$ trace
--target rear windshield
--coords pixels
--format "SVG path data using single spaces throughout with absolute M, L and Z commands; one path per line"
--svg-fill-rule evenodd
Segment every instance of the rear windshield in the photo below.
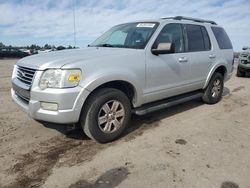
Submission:
M 223 28 L 219 27 L 212 27 L 212 30 L 215 36 L 218 43 L 220 49 L 230 49 L 234 48 L 232 46 L 232 44 L 228 36 Z

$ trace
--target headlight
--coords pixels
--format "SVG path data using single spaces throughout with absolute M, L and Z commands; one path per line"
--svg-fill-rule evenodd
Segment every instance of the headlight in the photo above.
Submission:
M 78 69 L 70 69 L 66 70 L 60 69 L 47 69 L 43 74 L 40 80 L 39 86 L 41 89 L 52 88 L 65 88 L 76 87 L 79 83 L 81 75 L 81 71 Z

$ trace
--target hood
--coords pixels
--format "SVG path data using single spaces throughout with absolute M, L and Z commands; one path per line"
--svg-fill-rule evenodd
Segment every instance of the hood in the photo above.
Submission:
M 137 51 L 136 49 L 120 48 L 96 47 L 86 47 L 88 48 L 78 49 L 66 50 L 51 52 L 29 56 L 25 58 L 21 59 L 17 62 L 17 65 L 31 68 L 39 70 L 44 70 L 50 68 L 60 68 L 68 64 L 85 61 L 87 60 L 100 59 L 104 57 L 111 56 L 117 56 L 129 54 L 134 53 Z
M 250 53 L 250 52 L 249 48 L 248 50 L 245 50 L 240 53 L 242 54 L 246 54 Z

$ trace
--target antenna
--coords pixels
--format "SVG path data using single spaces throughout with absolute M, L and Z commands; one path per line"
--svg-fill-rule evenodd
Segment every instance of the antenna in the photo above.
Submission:
M 74 26 L 74 49 L 76 46 L 76 30 L 75 17 L 75 0 L 73 0 L 73 12 Z

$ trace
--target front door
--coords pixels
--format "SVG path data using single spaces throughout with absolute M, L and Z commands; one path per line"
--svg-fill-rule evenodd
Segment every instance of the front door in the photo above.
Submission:
M 146 79 L 145 102 L 149 102 L 169 97 L 175 95 L 183 93 L 186 91 L 185 88 L 189 82 L 189 71 L 190 73 L 189 61 L 185 52 L 185 46 L 182 25 L 176 23 L 168 24 L 162 29 L 154 43 L 153 48 L 155 48 L 160 43 L 172 43 L 174 46 L 175 52 L 170 54 L 165 54 L 155 55 L 148 51 L 146 55 Z

